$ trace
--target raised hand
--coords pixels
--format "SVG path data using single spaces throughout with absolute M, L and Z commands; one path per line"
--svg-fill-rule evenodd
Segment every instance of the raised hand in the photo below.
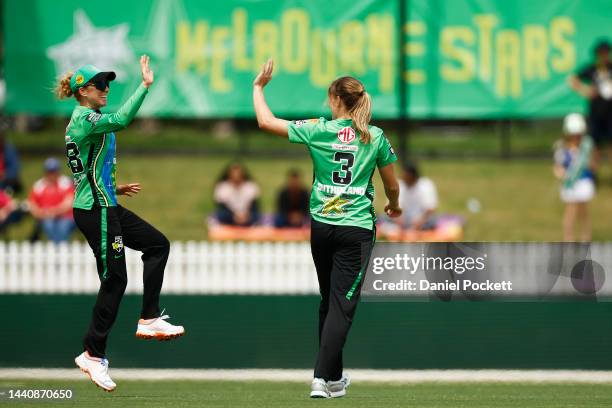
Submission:
M 140 61 L 142 76 L 143 85 L 148 88 L 154 81 L 154 74 L 152 70 L 150 69 L 149 64 L 149 60 L 150 60 L 149 56 L 145 54 L 140 57 Z
M 272 74 L 274 65 L 272 59 L 268 59 L 268 60 L 263 66 L 261 70 L 253 82 L 253 86 L 258 86 L 262 88 L 268 84 L 272 78 Z

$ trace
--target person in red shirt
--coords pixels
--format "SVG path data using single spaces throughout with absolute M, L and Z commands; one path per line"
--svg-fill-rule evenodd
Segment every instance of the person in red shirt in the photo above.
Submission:
M 9 225 L 19 222 L 22 218 L 23 212 L 18 205 L 7 192 L 0 188 L 0 234 L 4 233 Z
M 72 212 L 72 205 L 74 197 L 74 184 L 70 178 L 60 174 L 60 162 L 54 158 L 50 158 L 45 161 L 44 166 L 45 173 L 44 177 L 35 182 L 28 198 L 31 213 L 34 218 L 37 219 L 48 238 L 52 241 L 56 243 L 68 240 L 75 227 Z

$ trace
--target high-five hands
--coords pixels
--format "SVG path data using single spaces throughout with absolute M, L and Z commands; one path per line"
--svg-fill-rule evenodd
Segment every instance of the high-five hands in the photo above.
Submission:
M 269 59 L 263 66 L 261 70 L 255 79 L 253 83 L 253 87 L 259 87 L 263 88 L 269 83 L 272 78 L 272 74 L 274 66 L 273 59 Z
M 153 71 L 149 68 L 149 60 L 150 60 L 149 56 L 145 54 L 140 57 L 140 62 L 142 77 L 142 81 L 143 85 L 147 88 L 154 82 L 154 75 Z

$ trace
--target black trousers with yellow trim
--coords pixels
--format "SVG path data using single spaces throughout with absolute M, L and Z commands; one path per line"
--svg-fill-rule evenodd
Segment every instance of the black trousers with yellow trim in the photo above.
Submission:
M 360 295 L 363 280 L 375 240 L 375 231 L 363 228 L 350 226 L 337 226 L 312 220 L 311 227 L 311 250 L 318 278 L 321 297 L 319 309 L 319 350 L 313 376 L 328 381 L 337 381 L 342 377 L 343 363 L 343 348 L 355 314 Z
M 74 209 L 75 222 L 87 240 L 94 253 L 101 284 L 93 310 L 91 322 L 83 341 L 84 348 L 91 355 L 97 357 L 105 357 L 107 338 L 117 317 L 118 309 L 127 285 L 127 275 L 124 246 L 141 251 L 144 266 L 143 275 L 144 290 L 141 314 L 141 318 L 147 319 L 159 316 L 159 298 L 162 286 L 165 266 L 168 258 L 170 245 L 166 237 L 155 228 L 135 214 L 118 204 L 116 207 L 95 207 L 90 210 Z

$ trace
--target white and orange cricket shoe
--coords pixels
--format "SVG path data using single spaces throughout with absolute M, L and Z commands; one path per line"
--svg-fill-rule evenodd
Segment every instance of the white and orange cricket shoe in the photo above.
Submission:
M 97 358 L 89 356 L 86 352 L 84 352 L 75 358 L 75 363 L 83 372 L 87 374 L 93 383 L 97 386 L 108 392 L 112 392 L 116 387 L 116 385 L 110 377 L 108 371 L 109 364 L 107 358 Z
M 171 340 L 183 336 L 185 332 L 184 326 L 173 325 L 165 321 L 170 318 L 168 315 L 164 315 L 162 310 L 162 316 L 154 319 L 140 319 L 137 326 L 136 337 L 143 339 L 155 339 L 162 341 Z

